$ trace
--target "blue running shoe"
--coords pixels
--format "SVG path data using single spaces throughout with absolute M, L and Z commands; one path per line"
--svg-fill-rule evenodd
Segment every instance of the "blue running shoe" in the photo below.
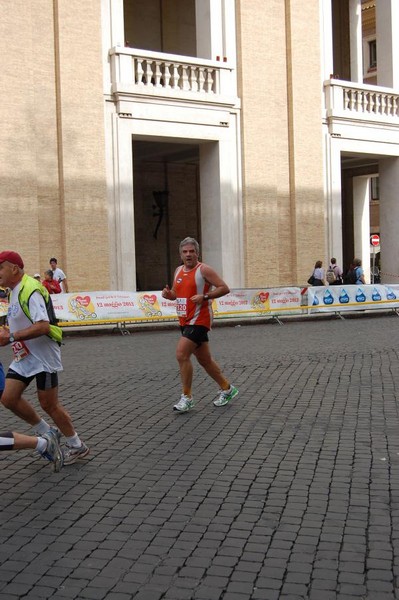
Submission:
M 60 435 L 58 430 L 50 429 L 48 432 L 40 436 L 47 441 L 47 445 L 46 449 L 42 452 L 40 452 L 41 456 L 46 459 L 53 463 L 53 468 L 54 472 L 58 472 L 62 469 L 64 462 L 63 452 L 62 451 L 59 444 L 59 439 Z

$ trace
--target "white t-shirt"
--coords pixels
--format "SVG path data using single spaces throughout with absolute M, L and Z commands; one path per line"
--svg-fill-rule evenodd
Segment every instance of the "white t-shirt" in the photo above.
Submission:
M 59 268 L 57 267 L 53 272 L 53 279 L 59 282 L 61 287 L 62 292 L 65 292 L 65 289 L 63 281 L 66 277 L 65 273 Z
M 46 334 L 34 339 L 23 341 L 17 341 L 12 344 L 15 360 L 11 363 L 10 368 L 24 377 L 28 377 L 44 371 L 50 373 L 63 370 L 61 359 L 61 354 L 59 345 Z M 15 332 L 29 327 L 32 323 L 25 315 L 19 303 L 18 298 L 21 282 L 11 292 L 10 302 L 8 312 L 8 320 L 10 332 Z M 29 301 L 29 311 L 33 322 L 44 321 L 49 321 L 44 299 L 39 292 L 34 292 Z

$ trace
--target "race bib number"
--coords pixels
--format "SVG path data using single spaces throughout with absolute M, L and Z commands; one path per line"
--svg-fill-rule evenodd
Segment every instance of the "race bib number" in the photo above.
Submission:
M 178 316 L 183 317 L 187 315 L 187 299 L 185 298 L 176 298 L 176 308 L 177 314 Z
M 29 351 L 27 347 L 24 343 L 23 341 L 17 341 L 12 343 L 12 348 L 14 355 L 14 359 L 17 363 L 18 362 L 25 358 L 25 357 L 29 355 Z

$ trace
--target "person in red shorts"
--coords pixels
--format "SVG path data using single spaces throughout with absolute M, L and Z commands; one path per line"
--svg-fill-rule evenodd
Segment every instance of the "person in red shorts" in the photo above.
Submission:
M 223 374 L 219 366 L 212 357 L 210 352 L 208 333 L 211 328 L 213 316 L 212 307 L 212 300 L 223 296 L 229 293 L 230 289 L 213 268 L 199 261 L 199 244 L 194 238 L 188 237 L 179 244 L 179 250 L 183 265 L 176 269 L 172 289 L 167 284 L 162 291 L 162 297 L 171 300 L 176 300 L 176 307 L 182 336 L 177 345 L 176 356 L 179 365 L 182 384 L 182 392 L 180 400 L 172 407 L 179 412 L 188 412 L 194 405 L 192 390 L 193 368 L 190 356 L 194 355 L 199 363 L 219 386 L 220 390 L 218 397 L 213 402 L 216 407 L 224 406 L 238 394 L 238 390 L 230 384 Z

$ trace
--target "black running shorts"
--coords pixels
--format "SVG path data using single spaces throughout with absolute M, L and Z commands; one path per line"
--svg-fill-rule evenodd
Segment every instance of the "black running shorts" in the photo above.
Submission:
M 196 325 L 187 325 L 181 328 L 182 336 L 197 344 L 198 348 L 203 342 L 209 342 L 208 333 L 209 330 L 204 326 Z
M 41 372 L 37 374 L 27 377 L 25 377 L 17 373 L 13 370 L 9 368 L 6 378 L 9 379 L 14 379 L 23 382 L 27 387 L 33 379 L 37 379 L 36 380 L 37 389 L 41 391 L 58 387 L 58 376 L 57 372 L 50 373 L 48 372 Z

